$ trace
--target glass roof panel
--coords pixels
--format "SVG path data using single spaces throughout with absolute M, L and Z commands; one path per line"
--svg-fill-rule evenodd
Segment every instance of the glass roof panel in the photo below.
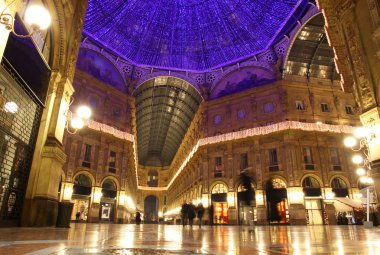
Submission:
M 88 8 L 84 26 L 84 33 L 112 51 L 138 65 L 186 70 L 192 70 L 203 71 L 230 63 L 253 55 L 267 49 L 277 37 L 284 33 L 282 29 L 287 29 L 287 24 L 300 5 L 308 4 L 308 0 L 167 0 L 151 0 L 147 1 L 139 0 L 132 1 L 118 0 L 89 0 Z M 165 83 L 164 78 L 156 84 Z
M 149 166 L 166 166 L 170 165 L 173 158 L 178 149 L 187 130 L 195 114 L 202 99 L 196 89 L 182 80 L 174 77 L 158 77 L 146 82 L 136 89 L 134 93 L 136 100 L 137 145 L 139 164 Z

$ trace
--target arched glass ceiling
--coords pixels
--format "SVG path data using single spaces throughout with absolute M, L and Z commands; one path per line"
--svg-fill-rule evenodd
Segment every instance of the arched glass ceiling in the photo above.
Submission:
M 286 73 L 289 74 L 299 75 L 309 77 L 324 78 L 334 80 L 339 80 L 340 78 L 336 71 L 334 59 L 334 50 L 329 46 L 324 28 L 324 19 L 322 14 L 319 14 L 309 21 L 308 21 L 299 33 L 291 49 L 286 66 Z
M 138 65 L 185 70 L 203 71 L 230 63 L 251 56 L 268 48 L 301 3 L 309 2 L 305 0 L 168 0 L 89 0 L 88 9 L 84 26 L 85 34 L 91 37 L 101 44 L 123 57 Z
M 136 99 L 137 146 L 139 164 L 147 166 L 168 166 L 170 165 L 197 110 L 202 99 L 197 90 L 185 81 L 174 77 L 161 76 L 147 81 L 137 88 L 133 94 Z

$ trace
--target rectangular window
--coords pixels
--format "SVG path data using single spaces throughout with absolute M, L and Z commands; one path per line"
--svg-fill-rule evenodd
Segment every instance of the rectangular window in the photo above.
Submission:
M 297 100 L 296 103 L 296 109 L 299 110 L 305 110 L 305 107 L 303 101 L 301 101 Z
M 312 152 L 310 147 L 303 147 L 303 152 L 305 167 L 308 170 L 312 170 L 314 169 L 314 165 L 312 156 Z
M 215 168 L 214 177 L 219 178 L 217 177 L 222 177 L 222 158 L 220 157 L 216 157 L 215 160 Z
M 110 151 L 109 162 L 108 164 L 109 168 L 109 172 L 114 173 L 116 173 L 116 152 L 114 151 Z
M 322 112 L 329 112 L 329 107 L 327 103 L 321 103 L 321 108 Z
M 248 168 L 248 154 L 246 153 L 242 153 L 240 156 L 240 170 L 244 170 L 244 169 Z
M 92 146 L 88 144 L 85 144 L 85 150 L 84 157 L 82 162 L 82 166 L 88 168 L 92 167 L 91 166 L 91 152 Z
M 345 106 L 346 114 L 351 115 L 353 115 L 353 110 L 352 106 L 348 105 Z
M 91 150 L 92 146 L 88 144 L 85 144 L 85 149 L 84 158 L 83 160 L 88 162 L 91 161 Z
M 339 150 L 336 148 L 330 148 L 330 156 L 332 167 L 333 165 L 333 170 L 341 170 L 342 168 L 341 169 L 341 164 L 339 154 Z
M 279 170 L 278 163 L 277 153 L 277 149 L 273 148 L 274 149 L 269 149 L 268 153 L 269 157 L 269 171 L 277 171 Z

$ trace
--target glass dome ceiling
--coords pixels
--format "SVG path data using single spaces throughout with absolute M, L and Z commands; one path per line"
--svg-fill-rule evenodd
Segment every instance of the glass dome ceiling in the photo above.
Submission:
M 104 46 L 137 65 L 181 70 L 204 71 L 238 61 L 262 51 L 268 48 L 280 33 L 301 2 L 308 2 L 303 0 L 147 0 L 89 0 L 89 4 L 84 27 L 84 33 Z

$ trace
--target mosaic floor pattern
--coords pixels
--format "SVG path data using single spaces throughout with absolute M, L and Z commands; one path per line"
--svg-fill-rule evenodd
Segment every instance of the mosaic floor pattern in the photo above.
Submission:
M 245 255 L 260 254 L 280 255 L 287 254 L 363 254 L 370 255 L 380 254 L 380 228 L 366 229 L 361 226 L 257 226 L 252 231 L 252 227 L 226 226 L 204 226 L 200 229 L 196 227 L 191 228 L 174 225 L 142 225 L 138 226 L 129 224 L 122 225 L 116 224 L 71 224 L 70 229 L 54 228 L 0 228 L 0 254 L 54 255 L 144 255 L 148 254 L 153 255 L 201 254 L 230 255 L 241 254 Z

